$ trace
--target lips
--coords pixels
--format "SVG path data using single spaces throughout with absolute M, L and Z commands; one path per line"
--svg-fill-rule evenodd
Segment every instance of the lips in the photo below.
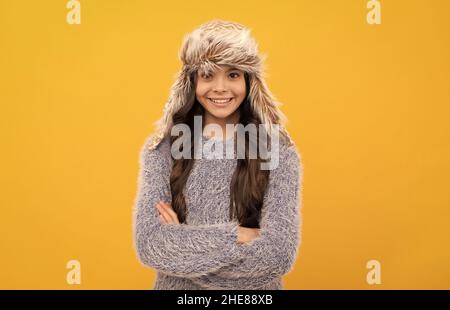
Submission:
M 222 105 L 229 103 L 233 98 L 234 97 L 228 98 L 208 98 L 212 103 Z

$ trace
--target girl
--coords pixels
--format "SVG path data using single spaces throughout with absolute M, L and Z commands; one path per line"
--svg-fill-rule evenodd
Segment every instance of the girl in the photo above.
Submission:
M 263 79 L 263 60 L 248 29 L 237 23 L 215 20 L 204 24 L 185 37 L 180 54 L 183 67 L 174 85 L 155 134 L 147 139 L 140 154 L 140 171 L 134 211 L 134 240 L 140 262 L 158 271 L 154 289 L 283 289 L 282 276 L 291 270 L 296 258 L 300 239 L 300 214 L 302 177 L 303 171 L 299 154 L 282 124 L 284 118 Z M 260 138 L 264 132 L 269 133 L 272 157 L 278 157 L 278 165 L 272 170 L 261 169 L 264 157 L 251 158 L 249 151 L 256 139 L 249 133 L 240 145 L 236 142 L 237 130 L 228 130 L 230 125 L 254 125 Z M 193 155 L 195 147 L 203 146 L 201 157 L 182 157 L 173 155 L 180 151 L 178 138 L 173 135 L 177 128 L 195 130 L 199 117 L 202 122 L 200 139 L 194 135 L 183 135 L 182 154 Z M 235 155 L 240 147 L 244 151 L 244 158 L 218 158 L 207 155 L 212 148 L 220 153 L 231 147 Z M 206 129 L 212 126 L 219 129 L 212 134 Z M 279 148 L 275 149 L 275 137 L 279 137 Z M 272 128 L 280 128 L 278 133 Z

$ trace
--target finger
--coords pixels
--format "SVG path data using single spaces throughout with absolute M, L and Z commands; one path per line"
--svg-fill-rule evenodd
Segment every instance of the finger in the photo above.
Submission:
M 155 207 L 158 211 L 158 217 L 161 223 L 163 224 L 167 224 L 166 217 L 164 216 L 164 212 L 165 212 L 163 208 L 160 204 L 162 202 L 159 202 L 155 204 Z
M 157 207 L 160 213 L 160 214 L 164 219 L 167 225 L 168 224 L 172 223 L 172 221 L 171 217 L 167 212 L 162 206 L 158 204 Z
M 159 203 L 158 201 L 157 207 L 160 212 L 164 217 L 165 218 L 167 223 L 170 224 L 179 224 L 179 221 L 177 215 L 173 210 L 170 205 L 164 202 L 165 201 L 160 201 Z
M 178 223 L 178 219 L 176 214 L 173 210 L 170 205 L 166 204 L 165 202 L 161 202 L 160 205 L 171 218 L 172 222 L 174 223 Z
M 179 223 L 178 217 L 176 213 L 172 208 L 171 206 L 163 202 L 164 203 L 162 203 L 165 208 L 165 209 L 169 214 L 171 217 L 173 221 L 173 222 L 178 223 Z

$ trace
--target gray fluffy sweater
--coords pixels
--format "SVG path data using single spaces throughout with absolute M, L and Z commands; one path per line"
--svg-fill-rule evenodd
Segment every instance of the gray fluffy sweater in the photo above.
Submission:
M 230 183 L 237 163 L 236 159 L 210 159 L 207 154 L 201 159 L 196 159 L 185 188 L 187 215 L 185 224 L 160 224 L 155 204 L 162 199 L 171 205 L 171 195 L 169 178 L 172 161 L 169 142 L 166 137 L 153 151 L 148 149 L 149 139 L 145 142 L 140 154 L 140 167 L 137 194 L 134 209 L 134 241 L 138 257 L 143 264 L 156 270 L 158 274 L 153 289 L 237 289 L 283 289 L 282 276 L 291 270 L 296 259 L 300 241 L 302 176 L 303 170 L 299 154 L 294 146 L 286 146 L 280 142 L 279 166 L 270 172 L 269 184 L 265 193 L 260 225 L 261 235 L 248 244 L 237 244 L 237 221 L 229 219 Z M 210 143 L 214 139 L 203 137 L 203 144 Z M 228 139 L 219 143 L 230 143 Z M 222 144 L 225 155 L 226 145 Z

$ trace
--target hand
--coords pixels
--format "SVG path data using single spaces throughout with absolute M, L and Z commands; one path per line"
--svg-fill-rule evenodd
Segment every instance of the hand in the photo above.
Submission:
M 260 235 L 260 229 L 256 228 L 250 228 L 239 226 L 238 227 L 238 243 L 248 243 L 252 241 Z
M 159 217 L 161 223 L 164 224 L 180 224 L 177 215 L 170 205 L 162 201 L 161 201 L 156 204 L 156 208 L 157 208 L 160 214 Z

